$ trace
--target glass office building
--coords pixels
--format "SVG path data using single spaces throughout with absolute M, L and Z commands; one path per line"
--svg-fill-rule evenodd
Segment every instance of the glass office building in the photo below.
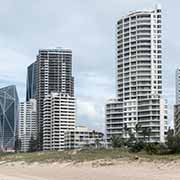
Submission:
M 14 150 L 17 131 L 18 121 L 18 97 L 16 89 L 16 86 L 12 85 L 13 86 L 8 86 L 0 89 L 0 149 L 1 151 Z
M 26 101 L 29 101 L 30 99 L 34 99 L 36 95 L 36 90 L 37 84 L 36 86 L 37 74 L 37 61 L 35 61 L 35 62 L 28 66 L 27 71 L 27 75 L 26 90 Z

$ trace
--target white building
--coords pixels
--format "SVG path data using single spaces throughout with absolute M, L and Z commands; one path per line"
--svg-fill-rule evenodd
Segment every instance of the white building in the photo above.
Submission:
M 75 130 L 67 131 L 65 133 L 65 149 L 80 149 L 86 147 L 95 147 L 95 148 L 99 147 L 103 147 L 105 146 L 104 135 L 103 133 L 93 130 L 91 130 L 84 126 L 79 126 L 74 129 Z
M 19 137 L 21 141 L 21 151 L 23 151 L 25 152 L 29 150 L 29 143 L 32 136 L 35 140 L 37 137 L 37 114 L 36 105 L 36 101 L 35 99 L 31 99 L 27 102 L 22 102 L 20 103 L 19 112 Z
M 117 70 L 116 79 L 117 95 L 116 99 L 109 101 L 106 105 L 106 132 L 108 142 L 113 135 L 121 135 L 126 138 L 125 128 L 133 130 L 138 122 L 141 126 L 141 127 L 151 129 L 150 142 L 164 142 L 167 129 L 167 106 L 162 97 L 162 40 L 161 36 L 162 32 L 161 13 L 161 8 L 157 7 L 155 9 L 130 12 L 127 16 L 122 17 L 117 23 L 117 55 L 116 72 Z
M 180 68 L 177 68 L 176 71 L 176 104 L 180 104 Z
M 59 48 L 44 49 L 40 49 L 37 55 L 37 58 L 35 62 L 31 64 L 28 68 L 27 75 L 27 87 L 26 94 L 27 92 L 26 101 L 30 98 L 35 98 L 37 101 L 37 111 L 38 127 L 38 131 L 39 139 L 38 137 L 39 145 L 39 149 L 42 150 L 43 142 L 43 103 L 45 96 L 51 93 L 52 92 L 57 92 L 66 93 L 70 95 L 70 96 L 74 96 L 74 78 L 72 74 L 72 51 L 69 49 L 62 48 L 58 47 Z
M 174 129 L 176 134 L 179 134 L 180 132 L 180 68 L 177 68 L 176 71 L 176 104 L 174 106 Z
M 176 104 L 175 106 L 174 104 L 174 128 L 175 134 L 180 134 L 180 104 Z
M 43 113 L 43 150 L 59 150 L 64 149 L 64 135 L 65 131 L 67 131 L 74 130 L 75 126 L 76 112 L 75 99 L 76 98 L 68 95 L 69 94 L 57 93 L 52 93 L 48 95 L 47 95 L 44 100 Z

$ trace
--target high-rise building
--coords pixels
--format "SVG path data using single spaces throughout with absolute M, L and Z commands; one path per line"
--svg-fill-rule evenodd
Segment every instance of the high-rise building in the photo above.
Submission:
M 106 105 L 106 126 L 107 140 L 110 141 L 110 138 L 114 135 L 121 135 L 126 138 L 126 130 L 129 129 L 134 130 L 136 124 L 140 124 L 141 128 L 146 128 L 150 129 L 151 133 L 149 141 L 154 142 L 164 142 L 167 129 L 167 106 L 162 97 L 162 40 L 161 36 L 162 32 L 161 8 L 157 6 L 155 9 L 130 12 L 129 14 L 121 18 L 117 23 L 117 32 L 116 36 L 117 40 L 117 61 L 116 65 L 117 75 L 116 79 L 117 79 L 116 85 L 117 89 L 117 98 L 108 102 Z
M 177 68 L 176 71 L 176 78 L 175 76 L 176 84 L 176 104 L 174 106 L 174 126 L 175 134 L 179 134 L 180 132 L 180 68 Z
M 176 71 L 176 104 L 180 104 L 180 68 L 177 68 Z
M 180 134 L 180 104 L 175 104 L 174 107 L 174 128 L 175 134 Z
M 36 95 L 37 91 L 37 78 L 38 68 L 38 64 L 36 60 L 35 62 L 28 66 L 27 71 L 26 89 L 26 101 L 30 101 L 28 100 L 36 98 L 37 94 Z
M 34 99 L 30 99 L 29 101 L 25 102 L 21 102 L 19 106 L 19 126 L 18 131 L 19 136 L 18 137 L 21 141 L 21 151 L 25 152 L 29 150 L 30 148 L 30 140 L 34 139 L 35 141 L 37 138 L 37 115 L 36 100 Z
M 18 97 L 16 89 L 16 86 L 12 85 L 0 89 L 0 150 L 3 151 L 10 150 L 14 150 L 15 148 L 15 142 L 17 135 L 18 117 Z
M 64 149 L 64 134 L 65 132 L 70 130 L 74 130 L 75 126 L 76 112 L 75 103 L 75 99 L 74 97 L 64 93 L 52 93 L 48 95 L 47 95 L 44 100 L 43 115 L 43 150 L 57 150 Z
M 36 62 L 29 66 L 28 70 L 27 87 L 27 99 L 36 97 L 35 98 L 37 101 L 37 111 L 38 129 L 40 149 L 42 149 L 43 141 L 43 103 L 45 96 L 53 92 L 66 93 L 70 95 L 70 96 L 74 96 L 74 79 L 72 75 L 72 51 L 68 49 L 58 48 L 54 48 L 56 49 L 43 49 L 39 50 L 39 53 L 38 53 Z

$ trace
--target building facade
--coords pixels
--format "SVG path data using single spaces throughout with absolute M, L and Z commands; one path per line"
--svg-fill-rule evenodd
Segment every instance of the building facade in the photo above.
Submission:
M 18 104 L 19 100 L 18 99 L 18 95 L 16 90 L 16 86 L 12 85 L 13 86 L 8 86 L 0 89 L 0 151 L 16 150 L 15 149 L 15 143 L 17 135 L 18 119 Z
M 65 149 L 81 149 L 87 147 L 93 147 L 97 148 L 101 147 L 105 147 L 104 134 L 100 132 L 93 130 L 89 130 L 87 127 L 83 126 L 79 126 L 74 129 L 75 130 L 66 131 L 65 134 Z
M 176 104 L 180 104 L 180 68 L 177 68 L 176 71 Z
M 74 130 L 75 126 L 76 112 L 75 98 L 74 97 L 64 93 L 52 93 L 48 95 L 47 95 L 44 100 L 43 113 L 43 150 L 60 150 L 64 149 L 64 132 Z
M 179 134 L 180 132 L 180 68 L 177 68 L 176 71 L 176 78 L 175 76 L 176 84 L 176 104 L 174 106 L 174 128 L 175 134 Z
M 106 105 L 106 128 L 107 140 L 110 141 L 110 138 L 114 135 L 121 135 L 125 138 L 126 134 L 125 129 L 129 129 L 133 130 L 138 123 L 143 128 L 149 128 L 151 131 L 150 142 L 164 142 L 167 130 L 167 106 L 166 101 L 163 100 L 162 95 L 162 40 L 161 36 L 162 32 L 162 22 L 161 8 L 157 7 L 155 9 L 131 12 L 126 16 L 122 17 L 117 23 L 117 47 L 116 78 L 117 80 L 116 85 L 117 95 L 116 99 L 109 101 Z
M 52 49 L 43 49 L 39 50 L 39 52 L 37 56 L 37 60 L 31 65 L 28 67 L 27 88 L 27 99 L 36 97 L 35 98 L 37 101 L 37 116 L 38 124 L 39 144 L 39 149 L 42 149 L 43 143 L 43 104 L 45 96 L 51 93 L 52 92 L 56 92 L 68 94 L 71 96 L 74 96 L 74 79 L 72 75 L 72 51 L 68 49 L 59 48 L 56 48 Z
M 27 103 L 30 99 L 32 99 L 36 98 L 37 94 L 37 81 L 38 75 L 37 77 L 38 73 L 37 75 L 38 71 L 38 64 L 36 60 L 35 62 L 28 66 L 27 71 L 26 89 L 26 99 Z
M 29 99 L 29 101 L 27 102 L 21 102 L 19 106 L 19 132 L 19 136 L 18 136 L 21 142 L 21 151 L 25 152 L 29 151 L 30 147 L 30 140 L 33 138 L 35 141 L 37 138 L 37 109 L 36 100 L 34 99 Z
M 180 104 L 176 104 L 175 106 L 174 104 L 174 128 L 175 134 L 179 134 L 180 132 Z

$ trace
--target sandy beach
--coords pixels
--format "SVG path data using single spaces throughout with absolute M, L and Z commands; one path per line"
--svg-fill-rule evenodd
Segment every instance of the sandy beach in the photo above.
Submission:
M 22 162 L 18 162 L 14 163 L 0 165 L 0 180 L 102 180 L 134 180 L 180 180 L 180 163 L 172 161 L 170 162 L 157 162 L 125 161 L 117 161 L 111 162 L 100 160 L 100 161 L 81 163 L 77 163 L 75 164 L 71 162 L 69 163 L 54 163 L 44 164 L 34 163 L 29 165 Z

